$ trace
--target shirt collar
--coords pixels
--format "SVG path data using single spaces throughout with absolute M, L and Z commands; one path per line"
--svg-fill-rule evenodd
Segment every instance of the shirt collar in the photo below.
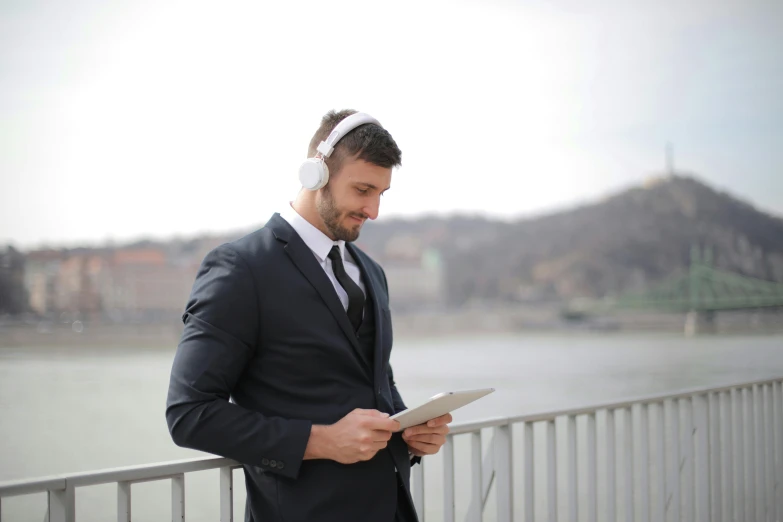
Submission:
M 292 227 L 305 243 L 318 258 L 322 262 L 326 259 L 333 246 L 338 245 L 342 259 L 345 259 L 345 242 L 342 240 L 334 241 L 305 219 L 295 210 L 289 201 L 284 207 L 280 214 Z

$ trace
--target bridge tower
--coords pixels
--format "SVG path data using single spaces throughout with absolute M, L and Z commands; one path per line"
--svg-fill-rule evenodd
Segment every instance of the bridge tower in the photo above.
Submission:
M 717 332 L 716 318 L 716 314 L 714 310 L 704 310 L 704 304 L 701 300 L 703 294 L 700 285 L 701 281 L 700 272 L 710 267 L 712 262 L 712 253 L 710 249 L 706 249 L 703 254 L 703 260 L 697 245 L 691 247 L 690 273 L 688 278 L 690 287 L 689 290 L 690 305 L 685 317 L 685 336 L 692 336 L 706 334 L 713 334 Z

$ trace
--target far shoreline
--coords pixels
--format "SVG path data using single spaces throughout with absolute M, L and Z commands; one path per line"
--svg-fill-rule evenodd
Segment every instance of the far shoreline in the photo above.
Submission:
M 684 315 L 659 313 L 625 313 L 602 317 L 594 317 L 579 321 L 568 321 L 561 318 L 556 310 L 539 307 L 497 307 L 453 311 L 420 311 L 416 313 L 393 312 L 394 340 L 424 342 L 429 339 L 440 340 L 452 337 L 474 337 L 478 340 L 488 337 L 505 336 L 609 337 L 620 336 L 661 336 L 665 338 L 684 336 Z M 159 350 L 176 348 L 182 331 L 182 321 L 173 320 L 151 323 L 123 324 L 103 322 L 49 322 L 21 321 L 13 322 L 6 320 L 0 323 L 0 348 L 45 347 L 107 348 L 114 347 Z M 716 333 L 704 334 L 698 337 L 772 336 L 783 335 L 783 313 L 776 311 L 759 312 L 723 313 L 716 316 Z

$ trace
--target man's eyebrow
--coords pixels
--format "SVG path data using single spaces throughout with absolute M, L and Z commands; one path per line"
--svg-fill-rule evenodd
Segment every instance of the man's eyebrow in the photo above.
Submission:
M 373 190 L 378 190 L 378 187 L 370 183 L 364 182 L 358 182 L 357 184 Z M 384 192 L 390 189 L 390 187 L 387 187 L 387 188 L 382 191 Z

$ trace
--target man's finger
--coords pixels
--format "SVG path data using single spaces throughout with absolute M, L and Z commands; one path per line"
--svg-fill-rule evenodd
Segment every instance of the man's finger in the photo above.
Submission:
M 426 442 L 426 443 L 443 445 L 445 442 L 445 436 L 438 434 L 432 434 L 427 433 L 423 434 L 414 435 L 409 437 L 403 437 L 406 442 L 414 441 L 419 442 Z
M 382 412 L 377 410 L 367 409 L 358 409 L 358 408 L 354 410 L 354 413 L 361 415 L 373 417 L 384 418 L 388 418 L 390 414 Z
M 368 416 L 368 418 L 364 420 L 364 425 L 369 428 L 373 430 L 389 431 L 392 432 L 398 430 L 400 425 L 399 421 L 391 419 L 384 417 L 380 417 Z
M 445 415 L 432 419 L 427 422 L 427 426 L 431 427 L 435 427 L 445 425 L 452 422 L 452 417 L 450 413 L 445 414 Z
M 444 425 L 436 427 L 430 427 L 425 424 L 423 424 L 408 428 L 404 431 L 404 436 L 411 436 L 426 433 L 431 433 L 444 435 L 448 434 L 450 430 L 448 426 Z
M 412 433 L 437 432 L 441 431 L 433 429 L 436 428 L 448 428 L 447 424 L 452 423 L 452 418 L 451 414 L 445 414 L 445 415 L 432 419 L 428 422 L 417 425 L 407 429 L 409 430 L 413 430 Z
M 378 442 L 387 442 L 391 438 L 392 432 L 387 430 L 372 430 L 372 437 L 373 441 Z
M 429 428 L 426 426 L 422 427 L 418 429 L 409 428 L 402 433 L 403 438 L 408 437 L 415 437 L 419 435 L 438 435 L 445 436 L 449 434 L 449 430 L 447 426 L 442 426 L 438 428 Z
M 436 453 L 440 448 L 440 446 L 423 442 L 413 441 L 408 443 L 409 447 L 413 448 L 419 452 L 427 455 L 431 455 Z

